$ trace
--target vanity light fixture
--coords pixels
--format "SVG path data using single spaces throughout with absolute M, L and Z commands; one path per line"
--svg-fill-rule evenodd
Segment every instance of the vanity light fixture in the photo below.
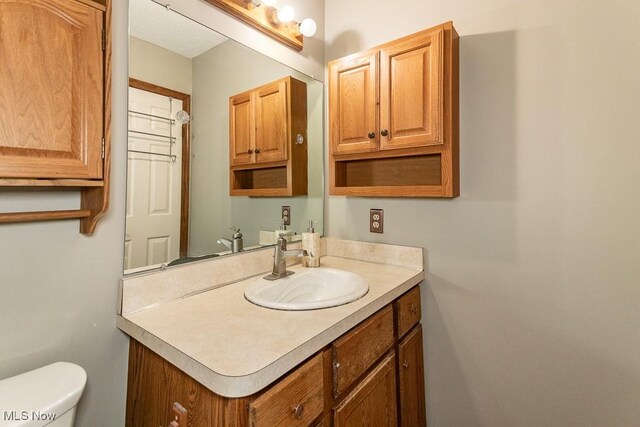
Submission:
M 277 17 L 280 22 L 285 24 L 290 22 L 294 20 L 295 16 L 295 11 L 292 6 L 288 5 L 284 5 L 284 6 L 278 9 L 277 12 Z
M 316 23 L 312 19 L 308 18 L 299 23 L 294 20 L 295 16 L 295 12 L 292 6 L 288 5 L 284 5 L 281 7 L 275 7 L 277 0 L 204 0 L 209 3 L 232 15 L 245 23 L 266 34 L 278 41 L 298 51 L 303 50 L 304 37 L 310 37 L 315 34 L 317 27 Z
M 307 37 L 311 37 L 316 34 L 317 29 L 317 25 L 315 21 L 310 18 L 306 18 L 302 20 L 298 26 L 298 30 L 303 36 Z

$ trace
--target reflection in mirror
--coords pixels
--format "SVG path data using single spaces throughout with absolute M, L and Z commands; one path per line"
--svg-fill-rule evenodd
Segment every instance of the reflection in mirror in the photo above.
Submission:
M 227 254 L 239 249 L 238 235 L 242 234 L 242 251 L 273 244 L 276 232 L 281 227 L 282 207 L 288 206 L 290 225 L 286 227 L 287 239 L 298 240 L 310 220 L 317 221 L 316 231 L 322 232 L 323 208 L 323 84 L 150 0 L 130 0 L 129 117 L 126 230 L 124 263 L 126 273 Z M 308 181 L 307 195 L 292 197 L 260 197 L 230 196 L 229 175 L 229 97 L 289 76 L 304 82 L 307 90 L 307 133 Z

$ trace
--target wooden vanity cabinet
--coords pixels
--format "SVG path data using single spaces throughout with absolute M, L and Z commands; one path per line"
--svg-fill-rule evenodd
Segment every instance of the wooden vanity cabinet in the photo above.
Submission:
M 110 79 L 110 19 L 111 1 L 73 0 L 5 0 L 0 3 L 0 83 L 0 186 L 39 187 L 76 187 L 82 189 L 81 207 L 72 218 L 82 218 L 81 232 L 91 233 L 99 216 L 106 210 L 108 191 L 109 165 Z M 14 222 L 9 220 L 36 220 L 37 215 L 22 213 L 22 218 L 0 215 L 0 222 Z M 41 219 L 63 218 L 59 212 L 45 212 Z
M 451 22 L 449 22 L 353 55 L 329 62 L 330 195 L 416 197 L 455 197 L 459 195 L 458 148 L 458 36 Z
M 241 398 L 225 398 L 214 393 L 138 342 L 131 339 L 130 349 L 126 425 L 130 427 L 166 427 L 175 417 L 174 410 L 175 402 L 186 409 L 186 425 L 192 427 L 233 426 L 363 426 L 367 425 L 398 426 L 426 426 L 422 345 L 422 329 L 415 314 L 409 319 L 410 330 L 400 335 L 399 320 L 407 302 L 419 298 L 419 288 L 415 288 L 380 310 L 292 370 L 275 383 L 254 395 Z
M 307 117 L 306 84 L 290 76 L 230 97 L 229 104 L 230 195 L 261 196 L 286 196 L 307 194 Z

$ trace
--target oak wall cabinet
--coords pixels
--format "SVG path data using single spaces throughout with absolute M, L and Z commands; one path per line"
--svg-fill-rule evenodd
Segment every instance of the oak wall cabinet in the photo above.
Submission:
M 420 325 L 419 288 L 415 287 L 395 301 L 363 321 L 292 370 L 270 386 L 254 395 L 238 398 L 227 398 L 214 393 L 138 342 L 131 339 L 129 362 L 126 426 L 131 427 L 154 427 L 167 424 L 177 416 L 181 416 L 189 427 L 238 426 L 353 426 L 361 425 L 421 427 L 426 425 L 423 360 L 422 355 L 422 330 Z M 187 409 L 185 413 L 175 414 L 175 406 Z
M 330 195 L 406 197 L 454 197 L 459 196 L 458 113 L 458 36 L 451 21 L 365 51 L 332 61 L 328 65 L 329 73 Z
M 0 4 L 0 104 L 0 187 L 75 187 L 81 190 L 81 206 L 80 210 L 8 213 L 0 214 L 0 222 L 16 222 L 32 220 L 81 218 L 81 233 L 92 233 L 99 217 L 107 210 L 109 185 L 110 125 L 110 23 L 111 1 L 73 0 L 2 0 Z
M 307 97 L 306 84 L 290 76 L 230 97 L 229 102 L 229 115 L 230 195 L 255 196 L 290 196 L 307 194 Z

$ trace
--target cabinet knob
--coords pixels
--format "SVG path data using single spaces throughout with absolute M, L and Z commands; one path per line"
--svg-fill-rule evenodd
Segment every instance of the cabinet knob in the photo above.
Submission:
M 409 367 L 409 363 L 406 361 L 404 361 L 402 365 L 404 368 L 408 369 Z
M 248 149 L 247 152 L 248 154 L 252 154 L 253 152 L 253 150 L 252 149 Z
M 416 315 L 418 310 L 416 305 L 412 304 L 411 303 L 410 309 L 410 313 L 415 315 L 415 313 Z
M 368 136 L 370 139 L 374 139 L 375 137 L 375 132 L 370 132 L 369 131 Z
M 384 130 L 381 130 L 380 134 L 382 135 L 380 136 L 385 136 L 385 138 L 388 134 L 388 130 L 387 129 L 382 129 Z
M 304 404 L 297 404 L 299 405 L 292 406 L 292 410 L 296 419 L 300 419 L 302 416 L 304 412 Z
M 260 149 L 258 148 L 256 148 L 255 151 L 256 154 L 259 154 L 260 153 Z

